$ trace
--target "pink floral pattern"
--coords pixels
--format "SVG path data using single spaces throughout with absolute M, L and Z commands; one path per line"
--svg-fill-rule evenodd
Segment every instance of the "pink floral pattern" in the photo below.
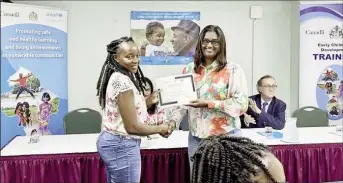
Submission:
M 156 113 L 148 115 L 148 120 L 146 121 L 153 121 L 157 123 L 153 124 L 154 125 L 159 125 L 164 123 L 166 119 L 165 117 L 165 113 L 164 109 L 158 108 Z
M 137 122 L 149 124 L 157 124 L 156 118 L 148 115 L 146 106 L 145 97 L 141 94 L 139 92 L 132 81 L 126 75 L 116 72 L 111 75 L 107 88 L 106 95 L 106 105 L 102 115 L 103 115 L 102 122 L 103 130 L 114 133 L 129 136 L 136 138 L 141 138 L 138 136 L 129 135 L 126 131 L 124 127 L 124 123 L 123 123 L 117 103 L 117 96 L 121 93 L 126 91 L 133 90 L 134 94 L 134 100 L 136 108 Z

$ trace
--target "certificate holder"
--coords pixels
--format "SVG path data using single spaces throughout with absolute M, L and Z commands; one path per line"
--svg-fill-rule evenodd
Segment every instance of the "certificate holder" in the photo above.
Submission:
M 170 76 L 156 79 L 156 87 L 159 91 L 160 89 L 159 96 L 159 105 L 162 107 L 170 107 L 183 105 L 188 104 L 193 100 L 197 100 L 197 92 L 195 88 L 194 79 L 192 74 L 182 74 L 184 75 Z

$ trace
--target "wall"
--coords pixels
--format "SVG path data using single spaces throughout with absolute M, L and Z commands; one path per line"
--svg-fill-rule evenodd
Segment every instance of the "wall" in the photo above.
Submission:
M 209 24 L 219 25 L 223 30 L 227 39 L 228 59 L 240 64 L 246 73 L 250 94 L 256 94 L 255 84 L 262 75 L 269 74 L 275 76 L 278 85 L 277 96 L 288 104 L 287 114 L 289 109 L 298 104 L 297 97 L 297 74 L 293 75 L 297 66 L 297 58 L 291 55 L 291 50 L 295 50 L 291 41 L 297 37 L 291 35 L 297 27 L 290 24 L 294 18 L 291 13 L 297 13 L 293 8 L 296 2 L 288 1 L 237 1 L 191 2 L 182 1 L 178 2 L 165 1 L 141 2 L 105 1 L 101 2 L 91 1 L 21 1 L 17 3 L 63 8 L 69 10 L 68 19 L 69 63 L 68 68 L 69 86 L 69 110 L 84 107 L 89 107 L 99 110 L 96 95 L 96 83 L 103 63 L 106 56 L 105 46 L 112 40 L 130 33 L 130 11 L 135 10 L 170 11 L 201 11 L 201 28 Z M 147 77 L 152 78 L 181 73 L 182 66 L 142 66 L 143 71 Z M 264 17 L 255 23 L 255 62 L 252 66 L 252 19 L 250 19 L 250 5 L 261 5 L 264 9 Z
M 290 103 L 291 103 L 290 107 L 290 111 L 295 111 L 299 106 L 299 53 L 300 49 L 299 48 L 300 40 L 299 35 L 300 37 L 300 21 L 299 2 L 295 1 L 291 3 L 291 13 L 292 11 L 291 18 L 291 49 L 290 72 Z

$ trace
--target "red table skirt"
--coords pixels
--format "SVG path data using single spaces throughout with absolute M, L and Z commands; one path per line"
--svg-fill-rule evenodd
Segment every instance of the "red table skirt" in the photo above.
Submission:
M 81 153 L 77 154 L 39 155 L 1 157 L 0 166 L 0 183 L 85 183 L 95 183 L 106 182 L 105 168 L 103 163 L 97 153 Z M 343 143 L 335 144 L 288 145 L 271 146 L 272 150 L 283 165 L 288 182 L 293 183 L 315 183 L 333 181 L 343 181 Z M 168 149 L 144 150 L 141 151 L 142 159 L 142 171 L 141 182 L 148 183 L 177 183 L 188 182 L 190 176 L 189 169 L 188 157 L 186 148 Z

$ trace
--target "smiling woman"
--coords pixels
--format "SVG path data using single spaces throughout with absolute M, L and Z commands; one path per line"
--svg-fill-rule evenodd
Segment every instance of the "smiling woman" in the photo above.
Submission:
M 167 120 L 173 121 L 178 125 L 188 112 L 189 133 L 188 142 L 188 152 L 190 158 L 193 155 L 199 144 L 202 139 L 214 135 L 227 134 L 235 134 L 235 129 L 240 128 L 240 121 L 239 116 L 247 110 L 248 104 L 247 87 L 245 75 L 242 68 L 236 63 L 227 60 L 226 56 L 226 41 L 225 36 L 221 28 L 215 25 L 207 25 L 201 32 L 196 47 L 194 61 L 186 66 L 183 71 L 183 74 L 192 74 L 194 77 L 195 87 L 198 94 L 198 99 L 194 101 L 190 101 L 189 108 L 175 108 L 167 109 Z M 190 169 L 192 169 L 192 163 L 190 160 Z
M 171 132 L 171 127 L 163 124 L 158 126 L 149 124 L 157 124 L 150 121 L 155 119 L 149 117 L 144 95 L 143 78 L 143 74 L 139 67 L 139 51 L 132 38 L 127 37 L 123 37 L 113 41 L 107 46 L 108 55 L 103 67 L 97 85 L 99 99 L 99 103 L 103 111 L 102 124 L 103 128 L 97 140 L 97 149 L 107 168 L 107 182 L 140 182 L 141 165 L 140 146 L 140 137 L 155 134 L 159 134 L 167 138 Z

